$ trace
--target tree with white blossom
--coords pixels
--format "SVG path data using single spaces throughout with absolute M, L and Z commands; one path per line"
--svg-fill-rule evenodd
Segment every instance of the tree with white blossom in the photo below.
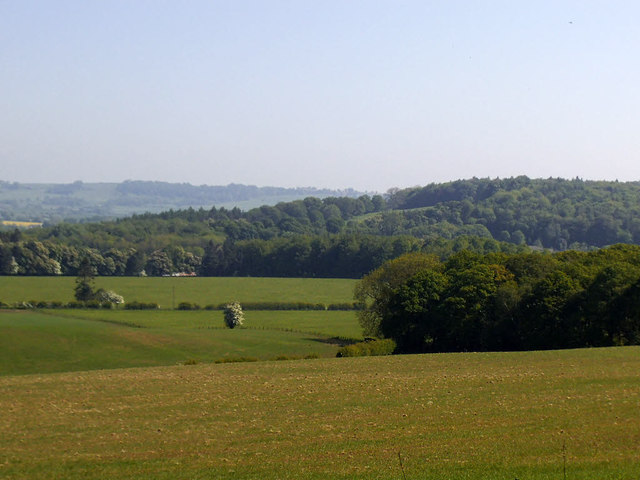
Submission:
M 110 290 L 104 290 L 100 289 L 96 294 L 97 299 L 101 302 L 106 303 L 110 303 L 116 305 L 120 305 L 125 303 L 123 296 L 120 295 Z
M 242 326 L 244 321 L 244 314 L 241 305 L 237 302 L 232 302 L 234 303 L 227 304 L 224 309 L 224 320 L 227 327 L 232 329 L 238 326 Z

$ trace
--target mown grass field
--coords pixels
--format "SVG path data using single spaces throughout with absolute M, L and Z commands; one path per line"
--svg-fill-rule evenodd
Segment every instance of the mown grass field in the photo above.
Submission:
M 171 308 L 182 302 L 196 303 L 202 306 L 232 301 L 249 302 L 269 301 L 323 303 L 323 304 L 353 302 L 353 290 L 356 280 L 339 279 L 253 278 L 189 277 L 185 278 L 165 277 L 100 277 L 95 280 L 96 287 L 114 291 L 124 296 L 126 301 L 155 302 L 163 308 Z M 10 304 L 25 301 L 55 301 L 68 302 L 74 300 L 75 277 L 30 277 L 0 276 L 0 301 Z
M 403 479 L 563 480 L 563 456 L 566 457 L 566 479 L 635 480 L 640 470 L 640 347 L 516 353 L 459 354 L 304 360 L 299 361 L 162 367 L 0 377 L 0 478 L 59 479 Z
M 361 339 L 361 331 L 353 311 L 245 311 L 245 328 L 231 330 L 224 327 L 222 311 L 138 311 L 116 310 L 36 310 L 6 311 L 0 310 L 0 375 L 10 375 L 144 366 L 173 365 L 189 361 L 212 362 L 226 358 L 251 357 L 260 360 L 274 359 L 280 356 L 299 357 L 307 356 L 334 357 L 339 347 L 331 337 Z

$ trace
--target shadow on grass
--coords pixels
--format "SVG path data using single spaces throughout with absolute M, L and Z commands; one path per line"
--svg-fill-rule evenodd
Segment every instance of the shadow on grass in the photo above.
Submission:
M 321 343 L 343 347 L 344 346 L 353 344 L 357 343 L 361 340 L 351 338 L 341 337 L 309 337 L 304 339 L 306 340 Z

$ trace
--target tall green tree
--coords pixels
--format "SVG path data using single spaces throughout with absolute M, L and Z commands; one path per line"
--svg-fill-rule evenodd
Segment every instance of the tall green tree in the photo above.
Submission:
M 95 295 L 94 284 L 95 269 L 91 264 L 88 258 L 84 257 L 81 261 L 78 270 L 78 275 L 76 279 L 76 285 L 74 291 L 75 299 L 83 302 L 93 300 Z
M 354 294 L 354 299 L 366 307 L 357 312 L 358 320 L 363 329 L 366 336 L 379 337 L 383 336 L 380 326 L 381 322 L 388 310 L 390 300 L 395 290 L 420 271 L 427 269 L 440 270 L 442 267 L 438 259 L 433 255 L 418 253 L 410 253 L 384 263 L 378 268 L 362 278 L 355 287 Z
M 404 284 L 393 291 L 389 298 L 388 309 L 383 313 L 380 325 L 380 331 L 384 337 L 393 339 L 396 343 L 399 350 L 403 352 L 427 352 L 442 344 L 443 338 L 447 336 L 447 327 L 440 307 L 443 295 L 447 288 L 448 280 L 444 274 L 438 271 L 429 269 L 421 271 L 412 277 Z

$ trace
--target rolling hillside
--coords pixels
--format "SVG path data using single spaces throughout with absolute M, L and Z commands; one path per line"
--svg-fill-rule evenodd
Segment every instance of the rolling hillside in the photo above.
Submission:
M 75 224 L 64 223 L 45 228 L 20 231 L 6 229 L 0 235 L 0 274 L 45 275 L 74 275 L 80 258 L 89 257 L 99 275 L 136 275 L 141 273 L 156 276 L 180 272 L 197 272 L 202 275 L 231 276 L 360 277 L 387 260 L 412 251 L 430 252 L 444 258 L 461 249 L 468 249 L 483 253 L 498 251 L 515 252 L 528 248 L 558 250 L 588 250 L 618 243 L 640 244 L 640 182 L 610 182 L 516 177 L 507 179 L 472 179 L 390 192 L 385 196 L 307 198 L 246 210 L 214 207 L 138 215 L 116 221 Z M 146 185 L 152 193 L 164 186 Z

